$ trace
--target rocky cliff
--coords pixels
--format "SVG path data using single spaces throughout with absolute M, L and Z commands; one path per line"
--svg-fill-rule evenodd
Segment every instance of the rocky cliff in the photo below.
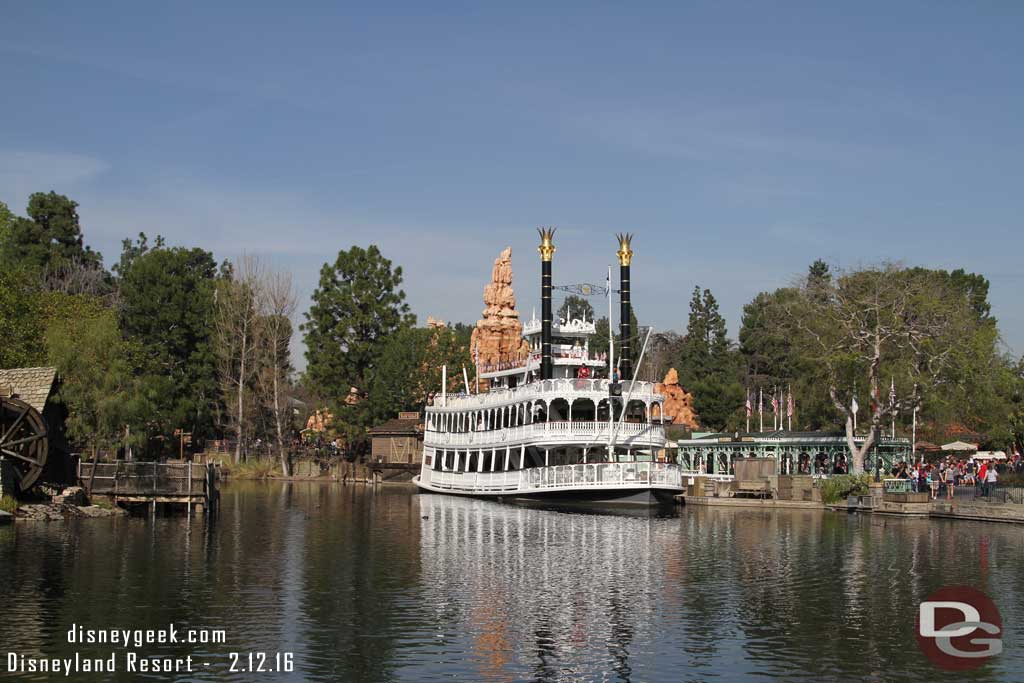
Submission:
M 679 384 L 678 374 L 675 368 L 670 368 L 663 381 L 655 385 L 655 391 L 665 396 L 663 407 L 665 416 L 673 418 L 673 424 L 684 426 L 692 430 L 699 428 L 699 422 L 693 406 L 693 396 Z
M 483 372 L 508 364 L 517 364 L 525 359 L 528 349 L 522 337 L 522 327 L 516 305 L 512 284 L 511 247 L 502 251 L 494 263 L 490 282 L 484 288 L 483 299 L 485 306 L 483 314 L 472 333 L 470 348 L 471 356 Z

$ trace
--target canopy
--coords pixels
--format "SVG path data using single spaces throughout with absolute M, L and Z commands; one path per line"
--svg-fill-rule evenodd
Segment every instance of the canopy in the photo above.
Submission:
M 997 460 L 1005 460 L 1006 456 L 1005 452 L 1001 451 L 989 452 L 991 451 L 978 451 L 973 458 L 976 460 L 986 460 L 990 459 Z
M 942 450 L 947 451 L 977 451 L 977 445 L 968 443 L 961 441 L 956 441 L 942 445 Z

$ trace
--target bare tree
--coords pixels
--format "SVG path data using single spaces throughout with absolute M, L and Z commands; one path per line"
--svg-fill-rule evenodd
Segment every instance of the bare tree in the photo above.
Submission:
M 843 419 L 854 471 L 863 471 L 867 455 L 876 444 L 886 420 L 899 411 L 911 410 L 920 403 L 922 389 L 956 381 L 956 358 L 965 352 L 972 339 L 971 329 L 974 318 L 962 292 L 956 292 L 932 272 L 913 271 L 889 265 L 843 273 L 833 280 L 809 278 L 800 285 L 798 297 L 781 304 L 781 324 L 786 325 L 796 341 L 804 345 L 809 357 L 820 363 L 825 373 L 830 398 Z M 866 388 L 869 407 L 869 429 L 859 448 L 856 443 L 854 402 L 857 386 Z
M 290 273 L 266 271 L 260 281 L 260 361 L 261 368 L 258 378 L 263 400 L 270 413 L 273 431 L 283 475 L 291 477 L 291 458 L 285 438 L 285 427 L 291 423 L 290 386 L 289 377 L 291 370 L 289 351 L 297 300 Z
M 215 341 L 220 379 L 227 409 L 227 417 L 237 439 L 234 458 L 236 462 L 241 462 L 248 424 L 253 419 L 246 413 L 247 394 L 255 375 L 256 365 L 254 361 L 257 348 L 260 290 L 264 268 L 257 258 L 251 255 L 244 255 L 232 265 L 227 277 L 220 283 L 215 293 Z

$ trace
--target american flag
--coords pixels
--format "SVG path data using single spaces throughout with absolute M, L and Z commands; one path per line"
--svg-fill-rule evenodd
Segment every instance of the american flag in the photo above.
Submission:
M 746 410 L 746 416 L 749 417 L 752 415 L 752 401 L 751 396 L 749 390 L 747 391 L 745 408 Z
M 779 409 L 779 402 L 778 397 L 776 392 L 773 392 L 771 404 L 772 406 L 772 410 L 773 414 L 777 414 Z
M 793 416 L 795 407 L 791 386 L 790 387 L 788 392 L 787 409 L 787 417 L 791 418 Z

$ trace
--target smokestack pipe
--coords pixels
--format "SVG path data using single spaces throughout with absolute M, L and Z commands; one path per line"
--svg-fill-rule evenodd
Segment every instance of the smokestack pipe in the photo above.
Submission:
M 618 234 L 619 248 L 618 255 L 620 268 L 620 380 L 632 380 L 633 374 L 631 348 L 632 327 L 631 323 L 632 319 L 630 291 L 630 267 L 633 254 L 631 247 L 632 234 Z
M 542 320 L 541 343 L 542 347 L 541 366 L 541 379 L 553 379 L 553 371 L 551 348 L 552 324 L 552 259 L 556 250 L 553 244 L 553 236 L 556 228 L 537 228 L 542 241 L 538 249 L 541 256 L 542 266 L 542 287 L 541 291 L 542 307 Z

